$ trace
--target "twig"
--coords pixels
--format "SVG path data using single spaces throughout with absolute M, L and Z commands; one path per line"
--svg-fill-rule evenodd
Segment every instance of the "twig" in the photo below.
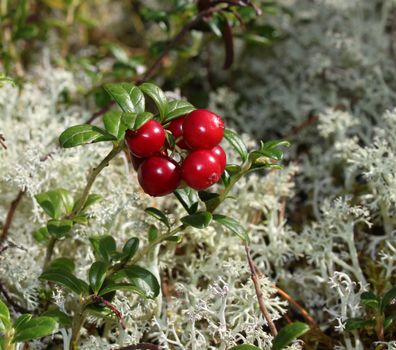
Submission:
M 20 190 L 18 193 L 17 197 L 11 202 L 7 215 L 0 237 L 0 245 L 6 240 L 15 212 L 25 192 L 24 190 Z
M 31 313 L 31 311 L 30 311 L 24 307 L 21 306 L 14 301 L 11 297 L 6 289 L 0 281 L 0 291 L 3 295 L 5 299 L 8 303 L 10 305 L 14 308 L 14 310 L 20 313 Z
M 4 134 L 0 134 L 0 144 L 6 151 L 7 149 L 7 145 L 6 147 L 5 141 L 6 141 L 3 135 Z
M 313 328 L 320 329 L 318 324 L 316 322 L 308 313 L 296 300 L 283 290 L 280 288 L 276 286 L 273 287 L 277 289 L 277 293 L 280 295 L 296 308 L 298 311 L 310 325 Z
M 161 350 L 161 347 L 158 345 L 147 343 L 138 343 L 140 344 L 131 345 L 124 347 L 116 349 L 113 350 Z
M 256 294 L 258 301 L 260 310 L 263 316 L 267 322 L 273 336 L 275 337 L 278 333 L 275 325 L 272 320 L 267 308 L 265 304 L 258 277 L 256 269 L 250 253 L 250 248 L 246 243 L 245 248 L 246 254 L 249 266 L 251 272 L 251 276 L 253 283 L 255 287 Z
M 99 301 L 105 305 L 108 308 L 116 315 L 119 320 L 120 323 L 124 330 L 126 327 L 123 315 L 122 314 L 115 306 L 108 301 L 102 297 L 98 295 L 95 295 L 91 298 L 95 301 Z
M 291 130 L 286 133 L 285 137 L 289 137 L 295 135 L 299 133 L 306 128 L 314 124 L 319 120 L 319 116 L 317 115 L 313 115 L 309 117 L 309 118 L 298 125 L 293 127 Z
M 189 30 L 199 23 L 201 20 L 218 11 L 223 9 L 220 7 L 211 7 L 198 13 L 194 19 L 187 23 L 171 41 L 170 41 L 161 54 L 153 63 L 149 68 L 143 75 L 143 76 L 135 80 L 135 83 L 138 85 L 151 78 L 157 70 L 161 65 L 163 61 L 180 40 L 189 32 Z

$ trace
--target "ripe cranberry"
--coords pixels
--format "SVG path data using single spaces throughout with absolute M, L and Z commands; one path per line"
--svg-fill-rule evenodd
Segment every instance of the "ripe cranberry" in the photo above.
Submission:
M 181 181 L 181 170 L 179 165 L 175 161 L 168 157 L 156 155 L 145 160 L 140 166 L 138 170 L 138 180 L 145 193 L 146 193 L 152 196 L 163 196 L 172 192 L 178 187 Z
M 188 114 L 185 118 L 183 124 L 183 136 L 184 140 L 188 146 L 193 149 L 210 149 L 219 144 L 224 134 L 224 122 L 219 116 L 205 109 L 197 109 Z
M 189 149 L 188 145 L 185 142 L 182 137 L 183 137 L 183 124 L 185 117 L 186 116 L 183 116 L 176 119 L 172 120 L 168 127 L 166 128 L 171 132 L 175 139 L 179 139 L 178 143 L 177 141 L 177 146 L 178 146 L 182 149 Z
M 137 131 L 127 130 L 126 133 L 125 139 L 130 150 L 132 154 L 138 157 L 144 158 L 150 156 L 154 154 L 160 150 L 164 144 L 165 140 L 165 131 L 161 124 L 157 121 L 151 119 L 144 124 Z
M 227 160 L 225 151 L 223 149 L 220 145 L 213 147 L 211 151 L 212 153 L 218 161 L 221 167 L 222 173 L 224 172 L 226 165 Z
M 132 154 L 131 155 L 131 162 L 134 169 L 135 170 L 137 171 L 139 167 L 147 158 L 145 158 L 137 157 Z M 167 157 L 167 151 L 164 149 L 162 150 L 155 155 L 161 155 Z
M 207 188 L 219 181 L 222 171 L 220 163 L 216 157 L 211 150 L 197 150 L 191 152 L 186 158 L 182 164 L 182 177 L 185 182 L 192 188 L 198 190 L 202 190 Z

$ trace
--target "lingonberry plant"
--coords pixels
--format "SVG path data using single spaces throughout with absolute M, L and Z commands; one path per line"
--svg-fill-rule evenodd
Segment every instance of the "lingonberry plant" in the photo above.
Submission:
M 240 137 L 234 132 L 226 128 L 222 119 L 210 111 L 198 109 L 185 100 L 169 100 L 158 86 L 147 82 L 138 87 L 129 83 L 107 84 L 104 88 L 121 109 L 104 114 L 104 128 L 86 124 L 73 126 L 64 131 L 59 138 L 60 146 L 70 148 L 98 142 L 110 142 L 113 148 L 91 172 L 81 195 L 75 196 L 66 189 L 56 189 L 37 195 L 35 199 L 49 217 L 47 224 L 35 233 L 36 240 L 47 244 L 45 263 L 40 278 L 43 282 L 42 295 L 45 312 L 38 317 L 23 314 L 14 325 L 10 321 L 7 306 L 0 304 L 0 319 L 5 338 L 1 349 L 13 349 L 15 343 L 51 334 L 60 327 L 70 329 L 70 333 L 63 333 L 64 343 L 74 349 L 78 348 L 80 334 L 88 315 L 106 318 L 118 318 L 120 326 L 124 326 L 122 313 L 111 303 L 118 291 L 128 291 L 144 298 L 156 298 L 160 291 L 160 284 L 155 275 L 141 265 L 144 257 L 157 246 L 169 241 L 179 242 L 182 232 L 189 227 L 201 229 L 213 224 L 220 225 L 240 238 L 247 248 L 249 239 L 247 230 L 236 219 L 215 212 L 224 200 L 233 200 L 229 193 L 239 179 L 253 171 L 265 169 L 277 169 L 284 153 L 278 148 L 289 144 L 285 141 L 262 142 L 259 149 L 249 151 Z M 96 260 L 88 269 L 87 280 L 79 279 L 74 273 L 74 261 L 66 256 L 54 257 L 54 247 L 61 240 L 73 239 L 73 228 L 78 225 L 87 225 L 89 221 L 89 206 L 103 199 L 98 195 L 90 193 L 93 183 L 102 170 L 121 152 L 129 153 L 143 191 L 152 196 L 164 196 L 173 193 L 187 213 L 179 222 L 173 222 L 163 211 L 153 207 L 146 208 L 146 213 L 157 219 L 159 224 L 150 226 L 147 242 L 143 244 L 135 237 L 128 238 L 120 251 L 113 236 L 108 235 L 91 237 L 90 241 Z M 48 292 L 55 284 L 70 292 L 69 298 L 73 300 L 67 314 L 52 305 Z M 306 325 L 295 323 L 280 332 L 274 343 L 278 350 L 308 329 Z M 224 137 L 239 155 L 240 163 L 226 165 L 226 153 L 219 144 Z M 152 98 L 157 111 L 147 111 L 145 97 Z M 252 345 L 245 344 L 234 349 L 258 349 Z

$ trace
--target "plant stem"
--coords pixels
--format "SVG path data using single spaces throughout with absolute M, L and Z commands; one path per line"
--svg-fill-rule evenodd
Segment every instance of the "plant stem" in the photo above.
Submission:
M 43 270 L 46 268 L 51 260 L 51 258 L 53 254 L 54 248 L 57 240 L 55 237 L 51 237 L 49 240 L 47 247 L 46 254 L 43 266 Z
M 97 167 L 92 170 L 91 174 L 88 179 L 82 195 L 77 204 L 70 217 L 73 217 L 79 214 L 85 203 L 90 191 L 93 184 L 99 174 L 104 168 L 108 166 L 110 161 L 119 153 L 124 149 L 124 144 L 122 141 L 118 146 L 114 147 L 110 152 L 101 162 Z
M 265 304 L 258 277 L 250 252 L 250 248 L 246 243 L 245 248 L 246 254 L 249 266 L 251 273 L 251 277 L 255 288 L 256 294 L 258 301 L 260 310 L 268 325 L 270 329 L 273 336 L 275 337 L 278 333 L 275 325 L 273 322 L 271 317 Z
M 73 350 L 78 350 L 78 341 L 80 336 L 81 328 L 84 322 L 86 317 L 84 309 L 84 305 L 81 310 L 76 314 L 73 320 L 72 333 L 72 335 L 70 343 L 70 349 Z

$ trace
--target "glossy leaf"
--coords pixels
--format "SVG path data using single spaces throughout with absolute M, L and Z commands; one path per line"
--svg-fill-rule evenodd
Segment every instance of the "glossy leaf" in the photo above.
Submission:
M 139 295 L 143 297 L 146 297 L 146 291 L 138 286 L 137 286 L 133 284 L 123 283 L 118 283 L 112 282 L 102 288 L 98 294 L 102 296 L 114 291 L 129 291 Z
M 394 287 L 389 290 L 389 291 L 385 293 L 380 303 L 380 311 L 382 314 L 385 310 L 386 306 L 388 306 L 396 297 L 396 287 Z
M 87 225 L 88 223 L 88 217 L 85 215 L 78 215 L 73 217 L 73 223 L 76 223 L 82 225 Z
M 145 211 L 146 213 L 152 216 L 163 223 L 168 227 L 170 227 L 169 221 L 165 214 L 160 210 L 156 208 L 152 207 L 149 207 L 145 209 Z
M 134 120 L 131 127 L 132 130 L 137 130 L 148 121 L 153 118 L 153 114 L 148 112 L 145 112 L 138 114 Z
M 153 100 L 159 112 L 162 121 L 163 121 L 168 110 L 168 102 L 166 97 L 163 91 L 157 86 L 151 83 L 142 83 L 144 84 L 140 85 L 140 89 Z
M 293 341 L 302 335 L 309 331 L 310 327 L 306 324 L 301 322 L 294 322 L 289 324 L 280 330 L 278 334 L 274 339 L 273 342 L 272 350 L 279 350 L 283 349 Z
M 17 329 L 21 329 L 23 326 L 23 324 L 30 320 L 33 316 L 30 314 L 22 314 L 22 315 L 18 317 L 14 324 L 14 328 Z
M 368 320 L 357 318 L 353 318 L 355 319 L 348 319 L 345 324 L 345 330 L 347 331 L 351 331 L 367 327 L 374 327 L 375 325 L 375 321 L 373 320 Z
M 251 152 L 249 156 L 252 162 L 255 162 L 258 158 L 263 157 L 269 158 L 278 161 L 282 160 L 284 155 L 284 152 L 277 147 L 284 146 L 288 148 L 291 144 L 287 141 L 272 140 L 272 141 L 265 142 L 261 142 L 261 145 L 259 150 Z
M 181 218 L 181 222 L 186 225 L 201 229 L 208 227 L 212 219 L 212 214 L 208 212 L 198 212 Z
M 193 214 L 197 211 L 198 207 L 198 193 L 194 190 L 188 187 L 185 188 L 174 190 L 174 193 L 177 198 L 184 208 L 189 214 Z
M 124 112 L 142 113 L 145 109 L 145 100 L 144 96 L 142 92 L 139 88 L 134 85 L 130 83 L 115 83 L 113 84 L 105 84 L 104 88 L 111 96 Z
M 130 282 L 141 289 L 145 291 L 147 297 L 155 298 L 159 295 L 160 287 L 159 283 L 156 277 L 148 270 L 136 265 L 125 268 L 123 271 Z
M 47 311 L 46 311 L 41 315 L 43 316 L 47 316 L 52 318 L 55 319 L 58 324 L 62 326 L 62 328 L 71 328 L 72 322 L 72 317 L 69 316 L 63 312 L 58 309 L 51 309 Z
M 104 236 L 99 238 L 98 245 L 98 251 L 97 251 L 99 255 L 104 261 L 109 262 L 111 261 L 111 258 L 114 252 L 116 251 L 117 247 L 116 242 L 112 236 Z
M 53 219 L 58 219 L 61 215 L 71 213 L 73 208 L 74 202 L 73 198 L 70 192 L 64 189 L 58 189 L 50 191 L 41 193 L 36 195 L 35 197 L 38 203 L 50 217 L 55 218 Z
M 34 239 L 38 242 L 44 242 L 48 240 L 48 237 L 49 235 L 47 227 L 45 226 L 34 232 L 33 235 Z
M 69 233 L 73 226 L 73 221 L 71 220 L 49 220 L 47 224 L 47 229 L 49 234 L 54 237 L 58 239 L 62 238 L 63 237 Z
M 109 133 L 113 135 L 119 140 L 123 139 L 126 130 L 131 128 L 132 121 L 136 118 L 136 114 L 132 113 L 125 113 L 118 111 L 111 111 L 106 113 L 103 117 L 104 126 Z
M 103 283 L 106 276 L 107 269 L 107 265 L 105 262 L 101 261 L 97 261 L 92 264 L 89 270 L 89 282 L 90 286 L 96 295 L 98 293 L 101 288 Z
M 247 242 L 249 242 L 249 238 L 248 233 L 244 226 L 242 225 L 234 219 L 220 214 L 215 214 L 214 213 L 213 218 L 215 221 L 223 226 L 239 237 L 242 241 Z
M 92 143 L 107 141 L 114 141 L 118 139 L 109 133 L 105 130 L 95 126 L 86 124 L 73 126 L 67 129 L 60 135 L 59 140 L 61 147 L 65 148 L 69 148 Z
M 155 241 L 157 238 L 159 233 L 157 227 L 153 225 L 150 225 L 148 232 L 148 239 L 150 243 Z
M 379 309 L 380 301 L 379 299 L 374 293 L 370 292 L 363 292 L 361 295 L 361 303 L 373 309 L 377 310 Z
M 85 201 L 84 205 L 81 210 L 81 213 L 85 213 L 89 207 L 90 207 L 96 203 L 104 199 L 103 198 L 101 195 L 97 194 L 89 194 L 86 201 Z
M 384 330 L 387 330 L 391 325 L 392 327 L 393 322 L 396 317 L 396 315 L 393 315 L 386 317 L 384 321 Z
M 75 269 L 75 265 L 73 260 L 69 258 L 61 257 L 62 258 L 57 258 L 52 261 L 49 267 L 49 269 L 54 269 L 65 270 L 66 272 L 73 273 Z
M 24 322 L 15 328 L 15 334 L 12 342 L 22 342 L 39 338 L 49 335 L 55 332 L 58 326 L 57 322 L 54 318 L 46 316 L 42 316 L 40 317 L 32 318 Z
M 231 348 L 228 350 L 261 350 L 261 349 L 253 345 L 247 344 L 241 344 L 243 345 L 239 345 Z
M 12 325 L 11 321 L 10 316 L 9 310 L 6 304 L 0 299 L 0 332 L 4 332 L 5 330 L 10 328 Z
M 123 248 L 123 256 L 126 258 L 130 259 L 134 256 L 137 251 L 139 247 L 139 239 L 135 237 L 131 238 L 125 243 L 125 244 Z
M 181 100 L 174 100 L 176 101 L 171 101 L 169 102 L 167 112 L 163 121 L 165 123 L 166 123 L 181 116 L 185 115 L 195 110 L 195 108 L 192 104 L 187 101 Z
M 85 282 L 80 279 L 76 277 L 71 273 L 63 269 L 55 268 L 50 268 L 40 275 L 40 279 L 46 280 L 55 283 L 68 289 L 79 295 L 87 291 L 87 286 Z
M 248 157 L 248 152 L 247 148 L 245 144 L 239 135 L 233 131 L 229 129 L 225 129 L 224 132 L 224 137 L 231 145 L 234 149 L 239 155 L 244 162 Z

